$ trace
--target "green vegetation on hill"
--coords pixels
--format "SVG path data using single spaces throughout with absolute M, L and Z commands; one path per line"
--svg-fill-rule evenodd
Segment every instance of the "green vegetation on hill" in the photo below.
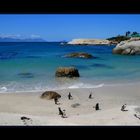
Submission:
M 108 38 L 107 40 L 111 41 L 115 41 L 119 43 L 120 42 L 125 40 L 129 40 L 130 38 L 131 37 L 123 36 L 124 35 L 120 36 L 119 34 L 119 36 Z
M 121 41 L 128 40 L 133 37 L 140 37 L 140 34 L 137 32 L 132 32 L 128 31 L 124 34 L 126 35 L 119 35 L 115 37 L 108 38 L 107 40 L 114 42 L 120 43 Z

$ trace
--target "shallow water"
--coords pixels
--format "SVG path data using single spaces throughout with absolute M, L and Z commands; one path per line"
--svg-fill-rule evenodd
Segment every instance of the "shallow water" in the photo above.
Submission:
M 79 88 L 90 88 L 94 87 L 97 88 L 107 84 L 118 83 L 139 82 L 140 72 L 140 56 L 126 56 L 116 55 L 112 54 L 112 49 L 116 46 L 82 46 L 60 45 L 60 43 L 56 42 L 49 43 L 45 42 L 46 43 L 0 43 L 0 92 L 4 92 L 27 91 L 37 91 L 51 89 Z M 78 68 L 80 74 L 80 78 L 70 79 L 72 80 L 63 78 L 57 79 L 55 77 L 55 72 L 58 66 L 74 66 Z M 72 52 L 87 52 L 98 58 L 95 59 L 69 58 L 63 57 L 67 54 Z M 24 75 L 20 75 L 22 72 Z

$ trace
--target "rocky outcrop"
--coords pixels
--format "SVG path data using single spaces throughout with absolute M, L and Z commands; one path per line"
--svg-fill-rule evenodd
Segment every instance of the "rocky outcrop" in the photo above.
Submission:
M 93 56 L 91 54 L 83 52 L 77 52 L 79 53 L 75 52 L 73 53 L 72 53 L 65 55 L 65 57 L 78 58 L 85 58 L 86 59 L 93 58 Z
M 56 99 L 61 98 L 61 95 L 56 92 L 52 91 L 47 91 L 45 92 L 41 95 L 42 100 L 43 99 L 49 99 L 47 100 L 58 98 Z
M 129 40 L 123 41 L 118 44 L 113 50 L 114 55 L 115 54 L 130 55 L 140 54 L 140 38 L 132 38 Z
M 71 78 L 76 77 L 80 77 L 80 76 L 78 71 L 79 70 L 74 67 L 59 67 L 56 71 L 55 76 L 58 77 L 67 77 Z
M 73 40 L 67 43 L 67 44 L 78 45 L 110 45 L 110 41 L 109 40 L 99 39 L 73 39 Z

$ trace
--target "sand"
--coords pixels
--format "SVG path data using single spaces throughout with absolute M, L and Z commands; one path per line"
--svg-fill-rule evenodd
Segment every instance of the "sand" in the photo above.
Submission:
M 0 94 L 0 125 L 3 126 L 31 126 L 29 125 L 38 126 L 70 126 L 68 125 L 77 126 L 106 126 L 118 125 L 125 126 L 130 125 L 134 126 L 136 125 L 140 125 L 140 119 L 134 116 L 135 113 L 139 118 L 140 114 L 140 95 L 139 90 L 140 84 L 135 84 L 131 85 L 124 85 L 104 86 L 99 88 L 93 89 L 72 89 L 56 90 L 62 96 L 59 101 L 61 105 L 55 105 L 53 100 L 49 100 L 41 99 L 40 96 L 43 92 L 29 93 L 6 93 Z M 58 107 L 61 107 L 62 111 L 64 108 L 66 111 L 67 118 L 62 118 L 58 113 Z M 126 109 L 129 111 L 120 111 L 122 104 L 127 104 Z M 99 103 L 100 110 L 96 111 L 93 107 L 97 103 Z M 67 96 L 70 91 L 73 97 L 73 100 L 68 100 Z M 88 99 L 91 90 L 93 93 L 93 99 Z M 20 120 L 24 116 L 30 118 L 30 120 Z M 80 104 L 76 107 L 72 107 L 73 104 Z

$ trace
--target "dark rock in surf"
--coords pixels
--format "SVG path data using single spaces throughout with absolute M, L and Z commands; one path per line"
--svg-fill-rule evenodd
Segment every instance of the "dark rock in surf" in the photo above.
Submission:
M 71 78 L 76 77 L 80 77 L 80 76 L 78 71 L 79 70 L 74 67 L 59 67 L 56 71 L 55 76 L 58 77 L 66 77 Z
M 83 52 L 73 52 L 75 53 L 71 53 L 64 56 L 66 57 L 75 58 L 81 58 L 88 59 L 93 58 L 95 57 L 91 55 L 91 54 Z

